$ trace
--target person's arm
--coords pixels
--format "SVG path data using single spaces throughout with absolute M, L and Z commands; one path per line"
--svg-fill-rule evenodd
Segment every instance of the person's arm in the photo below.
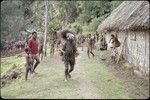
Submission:
M 39 39 L 38 40 L 38 52 L 39 52 L 41 47 L 41 43 Z
M 29 56 L 26 56 L 26 65 L 29 66 Z
M 74 40 L 74 53 L 78 52 L 77 51 L 76 42 Z
M 64 52 L 66 48 L 66 42 L 63 46 L 62 51 Z
M 109 44 L 110 42 L 112 39 L 112 37 L 109 41 Z
M 31 49 L 32 43 L 31 38 L 30 40 L 29 38 L 27 47 Z
M 116 39 L 117 38 L 113 38 L 112 41 L 112 43 L 114 43 Z
M 75 48 L 74 52 L 76 57 L 80 54 L 79 53 L 77 49 L 76 42 L 75 44 Z

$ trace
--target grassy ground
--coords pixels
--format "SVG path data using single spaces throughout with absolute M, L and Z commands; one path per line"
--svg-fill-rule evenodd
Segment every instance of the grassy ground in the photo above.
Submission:
M 1 76 L 5 74 L 6 74 L 7 71 L 11 69 L 14 65 L 18 67 L 23 67 L 23 66 L 25 63 L 25 57 L 21 57 L 17 58 L 17 56 L 13 56 L 11 57 L 1 58 Z
M 23 76 L 21 79 L 15 81 L 11 84 L 1 89 L 1 94 L 2 98 L 81 98 L 77 91 L 72 82 L 66 83 L 67 82 L 63 81 L 64 77 L 64 66 L 62 66 L 63 62 L 60 66 L 58 63 L 58 65 L 56 64 L 57 60 L 52 59 L 52 61 L 50 57 L 46 58 L 45 58 L 43 62 L 42 62 L 40 66 L 38 66 L 37 72 L 40 74 L 36 75 L 31 75 L 29 76 L 29 80 L 25 81 Z M 47 62 L 46 64 L 44 63 Z
M 91 84 L 93 84 L 96 88 L 97 92 L 103 96 L 103 98 L 112 99 L 126 99 L 124 98 L 130 99 L 129 94 L 126 90 L 126 89 L 121 81 L 106 69 L 107 66 L 103 65 L 104 64 L 99 63 L 99 61 L 95 59 L 86 59 L 81 61 L 82 66 L 83 66 L 85 67 L 81 70 L 85 70 L 86 73 L 85 73 L 88 79 L 89 81 L 90 79 Z
M 10 84 L 6 85 L 5 87 L 1 88 L 1 97 L 4 98 L 10 99 L 11 98 L 39 98 L 44 99 L 42 98 L 57 99 L 55 98 L 62 99 L 74 99 L 72 98 L 81 99 L 94 98 L 113 99 L 115 98 L 120 99 L 124 98 L 125 99 L 129 99 L 133 98 L 134 99 L 132 95 L 131 97 L 132 92 L 128 91 L 129 90 L 127 89 L 132 87 L 127 87 L 125 86 L 123 81 L 122 81 L 110 71 L 108 71 L 108 66 L 107 66 L 103 64 L 95 58 L 92 58 L 88 59 L 88 58 L 85 51 L 80 50 L 80 54 L 77 58 L 77 60 L 75 68 L 73 72 L 71 73 L 72 77 L 69 81 L 70 82 L 65 82 L 64 79 L 64 65 L 59 55 L 56 54 L 55 56 L 49 56 L 45 58 L 44 59 L 37 68 L 36 71 L 39 73 L 36 75 L 30 75 L 28 80 L 26 82 L 23 75 L 20 79 L 14 81 Z
M 16 56 L 18 55 L 4 58 L 1 58 L 1 71 L 0 72 L 2 77 L 5 73 L 6 75 L 6 72 L 12 68 L 13 68 L 14 65 L 19 68 L 23 67 L 25 64 L 25 55 L 24 57 L 25 53 L 24 52 L 20 54 L 24 56 L 20 57 L 18 57 Z M 47 53 L 49 56 L 50 48 L 48 45 Z

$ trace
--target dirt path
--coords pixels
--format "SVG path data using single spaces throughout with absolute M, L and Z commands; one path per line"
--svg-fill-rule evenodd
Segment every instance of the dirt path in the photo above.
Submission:
M 97 99 L 100 98 L 100 95 L 96 93 L 98 92 L 95 91 L 95 88 L 91 85 L 86 77 L 85 73 L 81 68 L 85 66 L 81 66 L 80 61 L 84 59 L 82 58 L 85 58 L 85 51 L 81 51 L 81 49 L 79 49 L 80 54 L 77 58 L 76 60 L 76 64 L 75 69 L 74 76 L 78 78 L 79 83 L 79 87 L 78 84 L 76 87 L 80 89 L 80 94 L 81 94 L 83 98 L 93 99 Z
M 62 61 L 61 62 L 61 57 L 57 54 L 53 56 L 46 57 L 40 64 L 37 69 L 38 74 L 36 75 L 31 75 L 29 76 L 29 80 L 27 81 L 24 80 L 24 74 L 20 80 L 16 80 L 10 84 L 6 85 L 5 87 L 1 89 L 2 91 L 2 97 L 7 98 L 34 98 L 38 97 L 45 98 L 100 98 L 99 94 L 97 94 L 92 85 L 91 86 L 89 82 L 87 79 L 83 69 L 81 71 L 81 67 L 85 67 L 80 65 L 80 59 L 81 61 L 83 57 L 84 59 L 84 52 L 83 52 L 79 49 L 80 54 L 76 59 L 76 63 L 74 71 L 70 74 L 72 74 L 72 78 L 67 82 L 64 81 L 64 65 Z M 44 97 L 44 94 L 41 92 L 44 90 L 49 91 L 49 88 L 51 88 L 53 93 L 50 95 L 54 95 L 53 96 L 47 95 Z M 23 89 L 22 87 L 26 87 L 25 86 L 27 83 L 30 88 Z M 14 89 L 19 88 L 19 91 L 14 92 L 11 90 L 16 90 Z M 37 86 L 41 83 L 43 87 L 39 86 L 39 87 Z M 24 92 L 26 91 L 30 91 L 29 93 Z M 35 90 L 37 93 L 37 94 L 34 94 Z M 36 83 L 37 85 L 32 85 Z M 68 92 L 67 89 L 67 88 L 69 88 Z M 39 93 L 41 95 L 37 95 Z M 61 93 L 61 95 L 57 95 Z M 32 82 L 35 81 L 35 83 Z M 33 96 L 30 95 L 32 94 Z M 45 90 L 44 88 L 45 86 Z M 38 90 L 36 89 L 38 88 Z M 48 80 L 50 81 L 47 81 Z M 63 85 L 65 86 L 62 86 Z
M 82 51 L 79 47 L 78 49 L 80 54 L 76 59 L 76 64 L 73 72 L 71 73 L 72 77 L 68 82 L 64 82 L 64 65 L 58 53 L 53 56 L 49 56 L 45 58 L 44 59 L 37 68 L 36 71 L 39 73 L 36 75 L 30 75 L 28 80 L 26 82 L 23 75 L 20 79 L 16 80 L 2 88 L 1 89 L 1 97 L 9 99 L 10 98 L 27 98 L 52 99 L 103 99 L 119 99 L 124 98 L 122 99 L 139 98 L 147 98 L 147 94 L 146 96 L 138 96 L 134 95 L 134 89 L 139 90 L 135 89 L 139 86 L 135 84 L 134 83 L 135 87 L 130 84 L 130 87 L 125 85 L 126 83 L 119 78 L 114 73 L 109 70 L 108 71 L 108 66 L 104 65 L 97 57 L 89 59 L 86 54 L 86 50 Z M 133 94 L 134 96 L 131 95 Z
M 81 59 L 82 61 L 84 57 L 85 59 L 86 52 L 81 50 L 80 47 L 78 50 L 80 54 L 76 59 L 76 63 L 74 71 L 71 73 L 72 77 L 68 82 L 72 84 L 77 90 L 78 93 L 80 94 L 81 98 L 88 99 L 93 99 L 100 98 L 99 94 L 97 94 L 97 93 L 92 85 L 91 85 L 86 77 L 84 70 L 81 68 L 85 67 L 80 64 Z M 64 66 L 64 65 L 60 59 L 61 59 L 59 55 L 58 54 L 54 56 L 53 55 L 53 59 L 49 61 L 47 61 L 46 60 L 43 62 L 41 63 L 45 65 L 46 63 L 47 62 L 52 63 L 50 64 L 54 64 L 58 63 L 57 64 L 62 66 L 58 66 L 62 68 L 63 68 L 64 71 Z

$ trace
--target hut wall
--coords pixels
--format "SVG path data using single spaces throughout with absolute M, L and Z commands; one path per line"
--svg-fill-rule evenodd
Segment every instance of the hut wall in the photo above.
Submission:
M 141 71 L 145 73 L 149 73 L 149 32 L 147 31 L 120 31 L 116 34 L 118 34 L 118 39 L 121 43 L 122 46 L 124 39 L 127 34 L 128 34 L 127 39 L 125 42 L 122 54 L 123 54 L 123 58 L 128 61 L 136 67 Z M 110 38 L 110 34 L 107 34 L 106 37 L 107 44 L 109 42 Z M 118 49 L 118 51 L 119 53 L 121 49 L 121 45 Z M 112 34 L 114 34 L 114 32 L 109 32 Z

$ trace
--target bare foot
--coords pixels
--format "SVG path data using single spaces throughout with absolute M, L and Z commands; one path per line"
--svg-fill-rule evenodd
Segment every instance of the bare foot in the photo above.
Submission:
M 71 78 L 71 76 L 72 75 L 68 74 L 68 77 Z
M 34 74 L 39 74 L 37 72 L 33 71 Z
M 65 79 L 63 80 L 66 82 L 69 80 Z

